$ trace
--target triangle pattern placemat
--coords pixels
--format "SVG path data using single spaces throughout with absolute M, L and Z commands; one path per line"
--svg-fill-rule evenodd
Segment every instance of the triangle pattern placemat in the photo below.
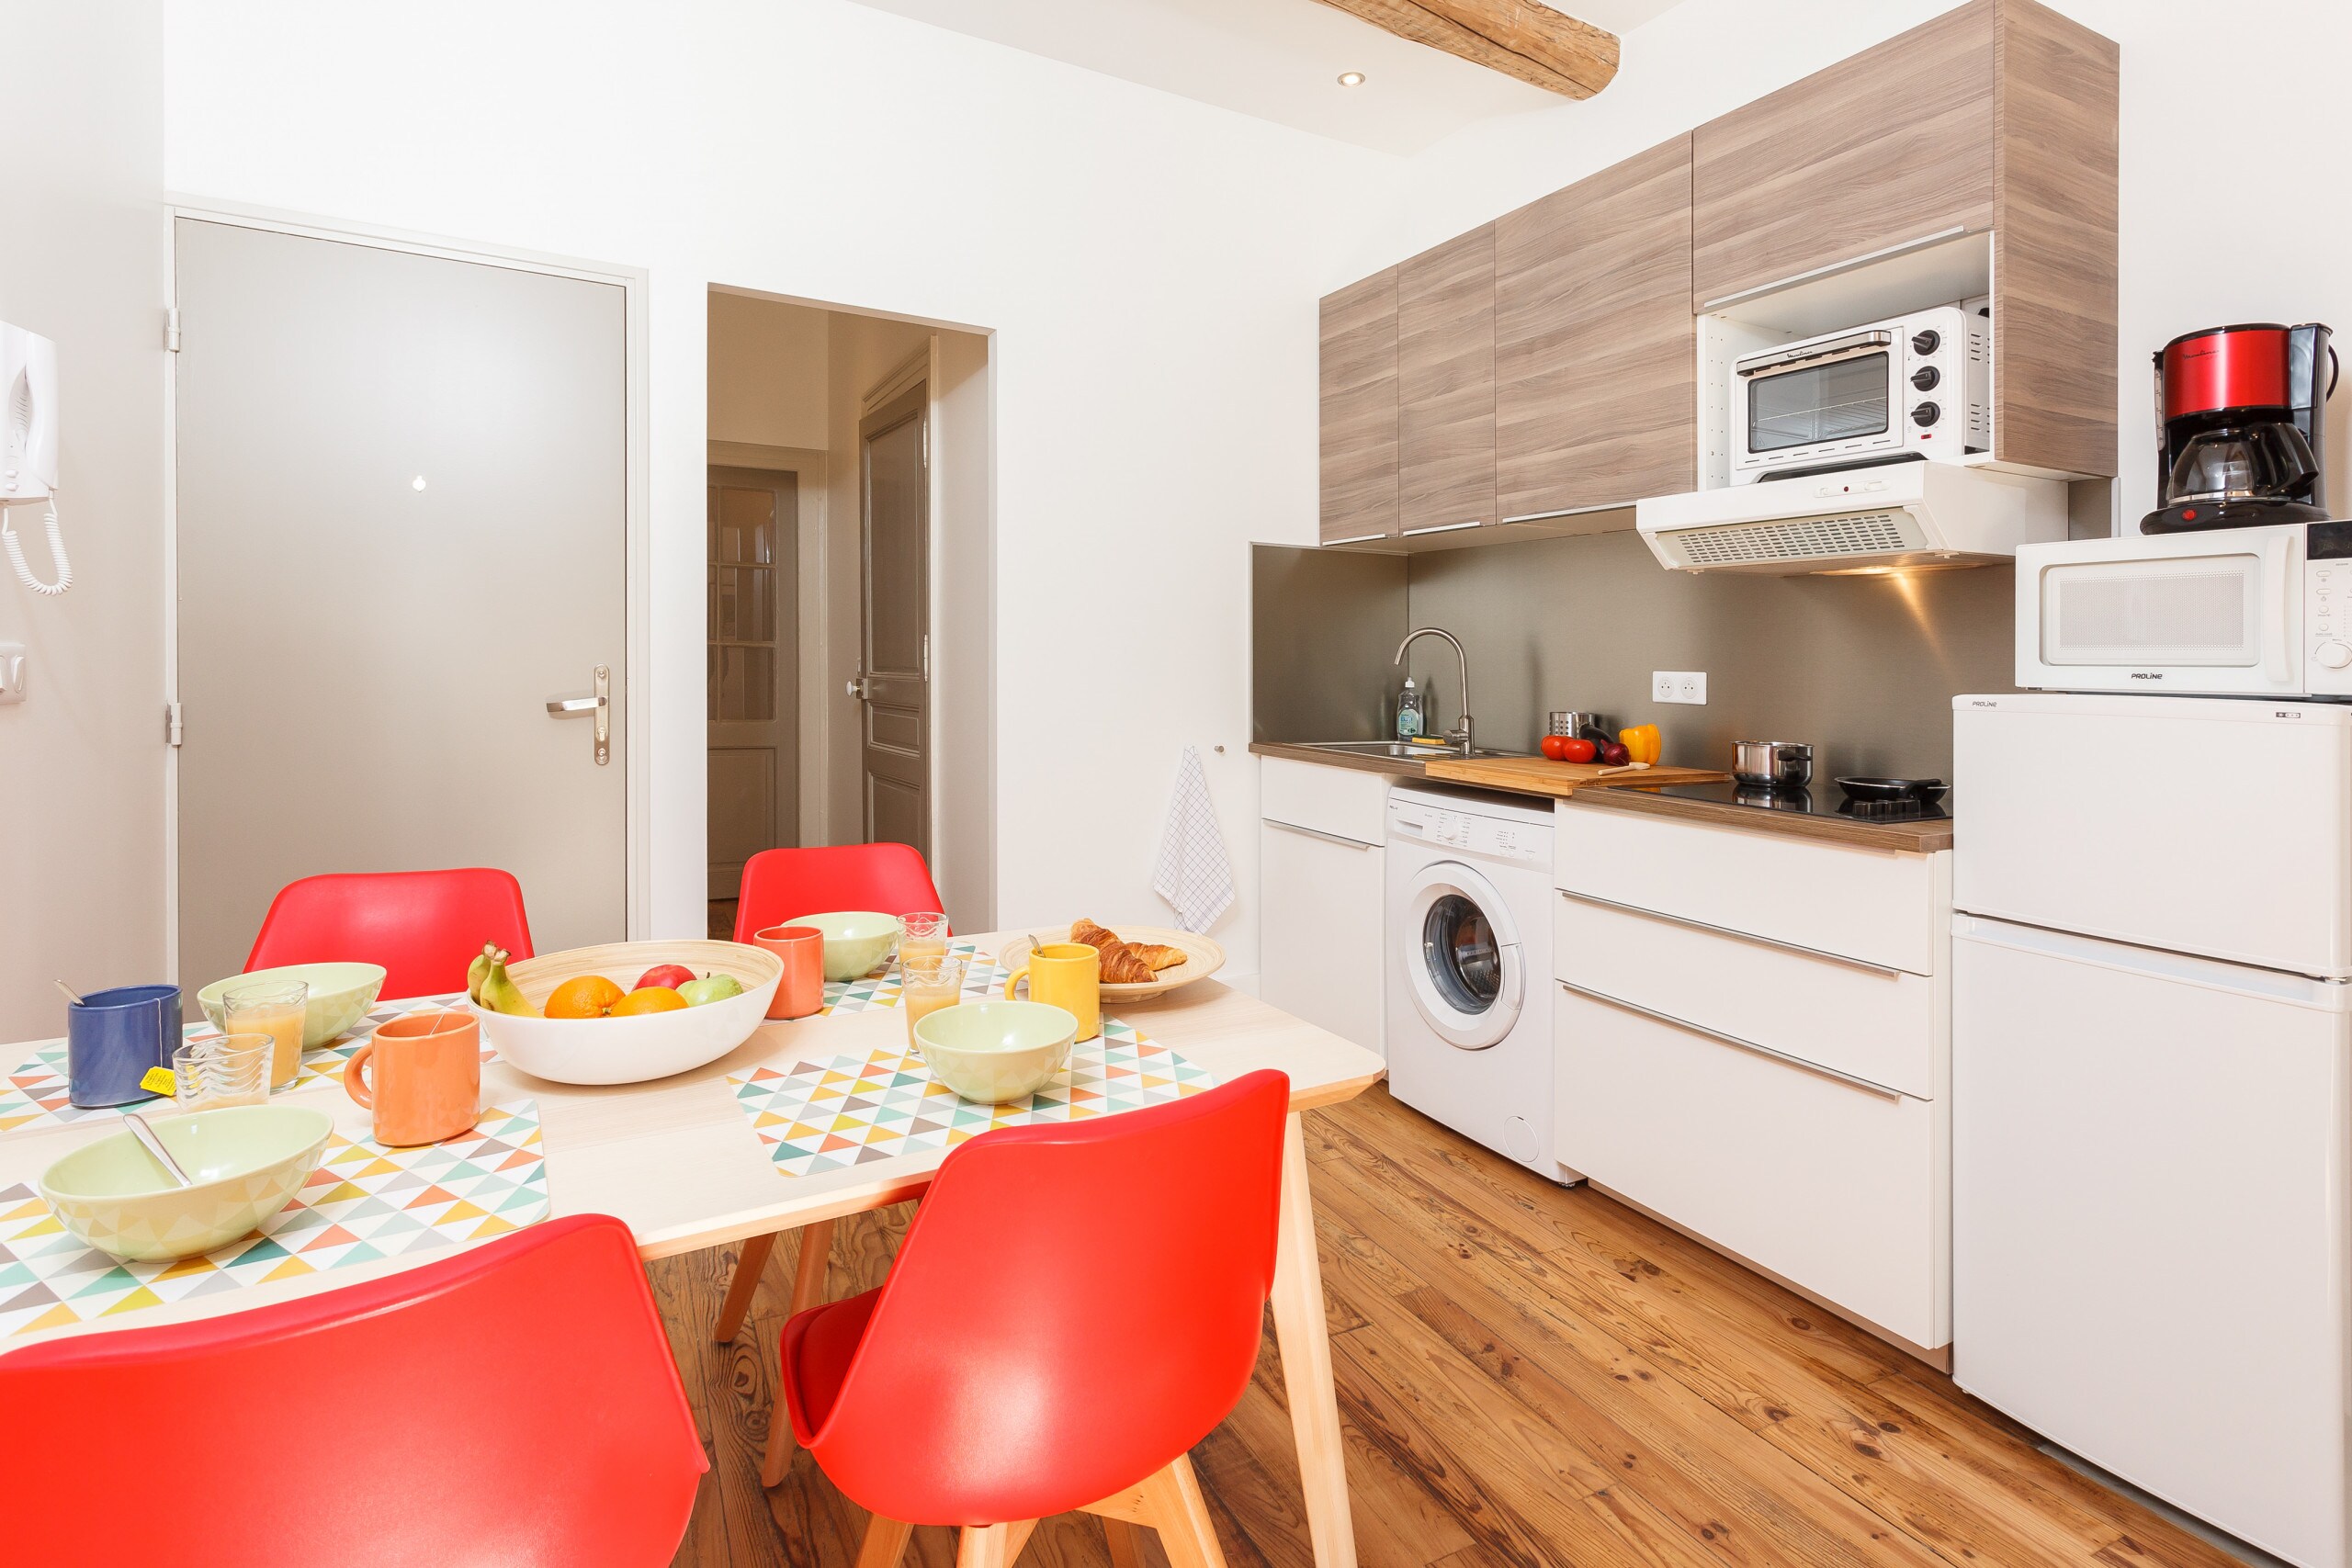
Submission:
M 194 1296 L 240 1290 L 264 1281 L 370 1262 L 385 1257 L 487 1239 L 540 1221 L 550 1212 L 537 1101 L 526 1099 L 490 1107 L 470 1133 L 437 1145 L 396 1149 L 332 1135 L 318 1166 L 288 1206 L 255 1233 L 209 1253 L 175 1261 L 127 1263 L 85 1246 L 67 1231 L 28 1183 L 0 1190 L 0 1338 Z
M 854 1012 L 899 1007 L 901 991 L 898 961 L 892 956 L 866 975 L 849 981 L 826 981 L 820 1016 L 838 1011 Z M 1006 972 L 997 965 L 992 955 L 980 953 L 973 943 L 951 939 L 950 953 L 967 959 L 967 970 L 959 994 L 962 1000 L 978 1000 L 1001 996 Z
M 778 1171 L 798 1177 L 867 1163 L 924 1149 L 946 1147 L 994 1128 L 1091 1119 L 1182 1098 L 1214 1085 L 1210 1072 L 1117 1020 L 1104 1018 L 1100 1038 L 1074 1045 L 1069 1062 L 1050 1084 L 1027 1100 L 999 1105 L 965 1101 L 933 1077 L 919 1056 L 907 1050 L 882 1050 L 864 1057 L 847 1055 L 758 1069 L 727 1080 Z

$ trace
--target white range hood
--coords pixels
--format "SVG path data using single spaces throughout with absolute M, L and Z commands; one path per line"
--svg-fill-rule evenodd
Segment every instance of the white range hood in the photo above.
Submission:
M 1637 502 L 1636 528 L 1662 564 L 1671 570 L 1789 574 L 1986 563 L 2012 558 L 2018 546 L 2066 537 L 2066 489 L 2063 481 L 1939 461 L 1917 460 L 1798 479 L 1766 480 Z

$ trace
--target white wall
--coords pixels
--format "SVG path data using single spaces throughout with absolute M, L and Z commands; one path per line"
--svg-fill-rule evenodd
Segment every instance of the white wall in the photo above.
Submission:
M 2335 93 L 2318 86 L 2352 62 L 2352 6 L 2342 0 L 2240 0 L 2220 31 L 2207 0 L 2048 0 L 2052 8 L 2118 41 L 2121 58 L 2119 513 L 2128 532 L 2155 502 L 2151 354 L 2171 337 L 2199 327 L 2247 321 L 2324 321 L 2352 334 L 2352 210 L 2334 176 L 2346 131 Z M 1367 226 L 1356 250 L 1322 278 L 1326 288 L 1373 272 L 1954 7 L 1952 0 L 1689 0 L 1625 36 L 1620 76 L 1597 97 L 1476 125 L 1410 159 L 1385 220 Z M 2352 388 L 2331 409 L 2335 507 L 2352 507 Z M 2270 39 L 2278 70 L 2245 70 L 2227 61 L 2228 39 Z
M 932 598 L 934 831 L 931 860 L 943 899 L 958 931 L 984 931 L 995 927 L 995 726 L 989 722 L 989 694 L 994 693 L 994 467 L 989 340 L 976 334 L 943 331 L 933 336 L 932 412 L 933 536 Z
M 30 652 L 30 696 L 22 705 L 0 706 L 0 1041 L 62 1033 L 62 1005 L 50 982 L 62 976 L 82 990 L 164 978 L 163 512 L 164 434 L 161 320 L 166 296 L 162 215 L 164 28 L 160 3 L 76 6 L 10 0 L 0 3 L 0 318 L 58 342 L 62 434 L 59 501 L 76 582 L 64 598 L 36 598 L 0 566 L 0 641 L 22 642 Z M 37 574 L 53 577 L 37 509 L 11 509 Z
M 1247 761 L 1246 541 L 1312 538 L 1316 484 L 1315 301 L 1394 166 L 1391 160 L 836 0 L 716 0 L 686 9 L 595 0 L 322 7 L 300 0 L 168 0 L 167 183 L 178 192 L 648 267 L 651 279 L 653 904 L 658 930 L 695 931 L 703 919 L 702 526 L 705 288 L 709 281 L 995 331 L 998 912 L 1005 922 L 1165 918 L 1148 887 L 1161 812 L 1181 746 L 1227 744 L 1211 774 L 1244 887 L 1254 886 L 1253 777 Z M 1219 933 L 1246 954 L 1256 945 L 1247 908 Z M 788 171 L 793 199 L 767 199 Z
M 707 434 L 710 440 L 822 451 L 827 444 L 828 313 L 818 309 L 715 291 L 709 296 L 707 380 Z

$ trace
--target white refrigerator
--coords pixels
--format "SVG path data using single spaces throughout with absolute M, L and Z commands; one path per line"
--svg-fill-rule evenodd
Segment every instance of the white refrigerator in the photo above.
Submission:
M 2347 1421 L 2352 1421 L 2352 709 L 2327 704 L 2030 694 L 1955 698 L 1953 1005 L 1953 1376 L 1962 1386 L 2074 1452 L 2233 1534 L 2307 1568 L 2347 1568 Z

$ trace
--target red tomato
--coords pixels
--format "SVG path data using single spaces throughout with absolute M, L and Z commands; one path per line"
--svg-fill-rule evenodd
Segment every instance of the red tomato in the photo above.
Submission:
M 1595 743 L 1588 739 L 1561 737 L 1562 746 L 1558 760 L 1573 762 L 1589 762 L 1594 760 L 1597 750 Z
M 1557 735 L 1546 735 L 1540 740 L 1539 749 L 1544 758 L 1555 761 L 1567 761 L 1567 749 L 1572 738 Z

